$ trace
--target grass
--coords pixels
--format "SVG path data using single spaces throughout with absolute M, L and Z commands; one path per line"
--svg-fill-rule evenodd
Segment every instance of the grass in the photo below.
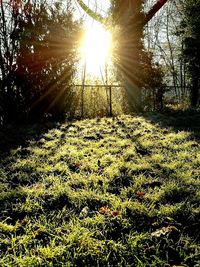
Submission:
M 199 114 L 174 114 L 165 115 L 153 113 L 142 116 L 125 116 L 69 122 L 49 122 L 41 124 L 13 128 L 9 126 L 1 130 L 0 191 L 0 266 L 139 266 L 200 266 L 199 232 L 200 226 L 200 125 Z

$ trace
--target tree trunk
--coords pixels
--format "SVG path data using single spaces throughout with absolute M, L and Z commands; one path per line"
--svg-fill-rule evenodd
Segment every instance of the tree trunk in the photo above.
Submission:
M 193 83 L 191 89 L 191 106 L 192 108 L 196 108 L 199 104 L 199 78 L 197 77 L 193 79 Z

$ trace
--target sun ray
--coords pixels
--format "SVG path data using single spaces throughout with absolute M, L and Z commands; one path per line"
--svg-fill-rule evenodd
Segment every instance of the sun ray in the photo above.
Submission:
M 92 77 L 96 77 L 100 78 L 102 75 L 102 71 L 107 63 L 111 58 L 112 50 L 112 36 L 110 32 L 105 30 L 103 27 L 95 23 L 92 26 L 87 28 L 85 32 L 84 37 L 81 44 L 81 55 L 82 61 L 86 66 L 86 73 Z

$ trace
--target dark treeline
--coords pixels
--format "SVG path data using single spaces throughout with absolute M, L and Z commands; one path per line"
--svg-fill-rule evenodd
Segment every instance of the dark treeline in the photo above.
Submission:
M 187 65 L 187 69 L 189 78 L 190 90 L 190 102 L 192 107 L 198 107 L 200 104 L 200 26 L 200 0 L 183 0 L 181 1 L 183 12 L 182 21 L 181 21 L 179 34 L 183 37 L 183 49 L 182 56 L 185 61 Z
M 77 104 L 72 86 L 78 60 L 77 53 L 78 41 L 80 36 L 81 22 L 74 20 L 74 11 L 70 1 L 66 1 L 65 6 L 60 1 L 50 5 L 45 1 L 30 0 L 26 1 L 14 0 L 5 0 L 0 2 L 0 123 L 16 121 L 37 119 L 47 114 L 59 115 L 71 109 L 73 105 Z M 125 76 L 125 84 L 129 89 L 126 100 L 133 109 L 140 110 L 145 108 L 160 110 L 164 108 L 163 98 L 165 93 L 166 83 L 162 66 L 156 62 L 152 53 L 146 50 L 144 43 L 144 27 L 138 23 L 144 14 L 143 9 L 144 1 L 135 1 L 134 8 L 136 15 L 127 27 L 126 14 L 126 5 L 127 1 L 113 0 L 111 9 L 113 21 L 117 26 L 115 29 L 116 43 L 114 54 L 114 61 L 117 71 L 117 77 L 122 81 Z M 182 45 L 181 56 L 186 66 L 187 76 L 190 94 L 188 101 L 190 107 L 195 108 L 199 107 L 200 95 L 200 33 L 199 29 L 200 17 L 200 0 L 180 0 L 181 13 L 179 29 L 175 34 L 183 40 Z
M 76 48 L 79 30 L 79 24 L 73 20 L 73 10 L 69 3 L 64 7 L 58 2 L 50 6 L 46 1 L 13 1 L 1 1 L 0 8 L 0 79 L 0 114 L 1 122 L 19 120 L 38 118 L 42 115 L 47 113 L 58 114 L 63 112 L 67 99 L 69 104 L 70 91 L 69 87 L 72 81 L 74 75 L 76 59 Z

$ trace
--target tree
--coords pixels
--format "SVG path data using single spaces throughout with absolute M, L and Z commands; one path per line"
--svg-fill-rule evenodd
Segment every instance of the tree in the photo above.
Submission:
M 200 103 L 200 27 L 199 29 L 200 21 L 200 0 L 184 0 L 182 2 L 183 14 L 183 18 L 181 24 L 181 29 L 179 32 L 183 37 L 183 41 L 184 45 L 183 50 L 183 56 L 187 64 L 187 68 L 190 79 L 190 85 L 191 107 L 196 108 Z
M 147 52 L 144 45 L 144 28 L 148 15 L 144 13 L 143 6 L 145 1 L 113 1 L 113 17 L 118 28 L 117 35 L 117 47 L 114 55 L 115 63 L 120 74 L 126 85 L 129 101 L 134 110 L 141 110 L 145 106 L 147 107 L 147 98 L 150 102 L 148 106 L 158 106 L 157 101 L 153 97 L 157 87 L 161 88 L 162 82 L 160 69 L 157 65 L 153 63 L 152 54 Z M 131 19 L 127 20 L 127 15 Z M 161 85 L 157 85 L 159 81 Z M 162 108 L 162 104 L 158 105 Z M 151 97 L 147 97 L 151 95 Z
M 131 100 L 132 104 L 136 110 L 140 110 L 141 108 L 143 80 L 144 73 L 141 73 L 144 69 L 143 65 L 152 60 L 143 61 L 148 55 L 145 51 L 143 41 L 143 33 L 144 27 L 151 19 L 155 14 L 168 0 L 160 0 L 146 13 L 144 13 L 143 7 L 145 0 L 115 0 L 111 1 L 111 15 L 104 19 L 101 15 L 93 11 L 84 4 L 82 0 L 77 0 L 83 9 L 91 16 L 102 23 L 110 24 L 113 27 L 115 27 L 117 43 L 115 51 L 114 59 L 117 66 L 118 72 L 124 81 L 127 91 Z
M 166 104 L 168 100 L 169 101 L 182 104 L 188 104 L 188 91 L 186 75 L 185 61 L 182 55 L 183 43 L 182 36 L 177 36 L 177 32 L 180 28 L 180 24 L 182 13 L 180 6 L 180 0 L 171 1 L 161 10 L 157 14 L 151 21 L 148 25 L 145 30 L 145 44 L 148 50 L 153 53 L 154 59 L 162 64 L 163 68 L 164 80 L 167 85 Z M 148 6 L 152 4 L 153 0 L 149 0 L 146 4 Z
M 73 18 L 73 11 L 69 1 L 65 8 L 57 1 L 51 6 L 44 1 L 39 2 L 35 0 L 26 2 L 21 2 L 14 0 L 14 3 L 7 3 L 5 12 L 5 3 L 1 5 L 2 14 L 7 14 L 9 19 L 9 23 L 2 20 L 5 30 L 1 32 L 2 39 L 6 41 L 1 43 L 1 62 L 5 63 L 1 65 L 1 74 L 3 86 L 1 88 L 3 114 L 6 120 L 11 120 L 16 119 L 16 115 L 32 117 L 37 117 L 47 113 L 58 114 L 65 108 L 66 98 L 70 96 L 70 91 L 69 86 L 72 82 L 76 60 L 76 43 L 78 39 L 79 25 Z M 10 46 L 6 43 L 15 44 Z

